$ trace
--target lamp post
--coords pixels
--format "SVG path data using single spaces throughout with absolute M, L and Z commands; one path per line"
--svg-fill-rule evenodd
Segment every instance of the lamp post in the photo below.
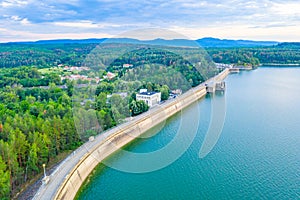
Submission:
M 45 168 L 46 164 L 41 165 L 43 166 L 44 174 L 44 179 L 46 176 L 46 172 Z
M 130 120 L 132 120 L 132 109 L 130 109 Z
M 50 177 L 48 176 L 46 176 L 46 169 L 45 168 L 46 164 L 41 165 L 43 166 L 44 174 L 44 179 L 43 177 L 42 182 L 45 186 L 50 180 Z

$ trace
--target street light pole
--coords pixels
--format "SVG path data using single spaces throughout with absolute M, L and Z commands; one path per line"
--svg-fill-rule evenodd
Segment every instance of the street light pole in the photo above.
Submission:
M 130 120 L 132 120 L 132 109 L 130 109 Z
M 46 176 L 46 169 L 45 168 L 46 164 L 41 165 L 43 166 L 44 174 L 44 179 L 43 177 L 42 181 L 44 185 L 48 183 L 50 179 L 50 177 L 48 176 Z
M 44 177 L 46 177 L 46 172 L 45 168 L 46 164 L 41 165 L 43 166 L 44 173 Z

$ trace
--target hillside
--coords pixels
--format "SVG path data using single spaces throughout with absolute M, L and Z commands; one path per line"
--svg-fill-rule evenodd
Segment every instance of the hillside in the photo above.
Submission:
M 183 46 L 196 47 L 199 45 L 203 47 L 249 47 L 270 46 L 274 46 L 280 43 L 273 41 L 263 41 L 241 40 L 234 40 L 222 39 L 207 37 L 200 39 L 194 40 L 182 39 L 178 39 L 168 40 L 159 38 L 152 40 L 141 40 L 129 38 L 109 38 L 111 39 L 103 38 L 97 39 L 93 38 L 89 39 L 69 39 L 47 40 L 34 41 L 22 42 L 11 42 L 8 44 L 83 44 L 100 43 L 104 42 L 105 43 L 120 43 L 143 44 L 155 45 L 174 46 Z

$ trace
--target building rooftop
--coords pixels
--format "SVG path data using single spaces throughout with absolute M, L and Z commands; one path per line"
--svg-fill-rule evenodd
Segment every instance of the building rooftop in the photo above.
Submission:
M 143 92 L 138 94 L 142 95 L 146 95 L 150 96 L 155 94 L 159 92 Z

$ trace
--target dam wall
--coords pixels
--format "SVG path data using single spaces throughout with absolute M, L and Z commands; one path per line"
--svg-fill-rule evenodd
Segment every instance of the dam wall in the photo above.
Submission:
M 201 84 L 173 100 L 164 103 L 157 106 L 141 116 L 137 116 L 134 120 L 124 126 L 114 128 L 112 134 L 110 134 L 98 143 L 93 149 L 88 149 L 89 152 L 84 155 L 76 165 L 69 173 L 61 184 L 53 199 L 74 199 L 78 191 L 85 180 L 93 170 L 100 162 L 125 145 L 131 142 L 153 127 L 164 121 L 168 118 L 206 95 L 206 88 L 204 84 Z M 226 69 L 213 78 L 218 81 L 224 80 L 230 72 Z

